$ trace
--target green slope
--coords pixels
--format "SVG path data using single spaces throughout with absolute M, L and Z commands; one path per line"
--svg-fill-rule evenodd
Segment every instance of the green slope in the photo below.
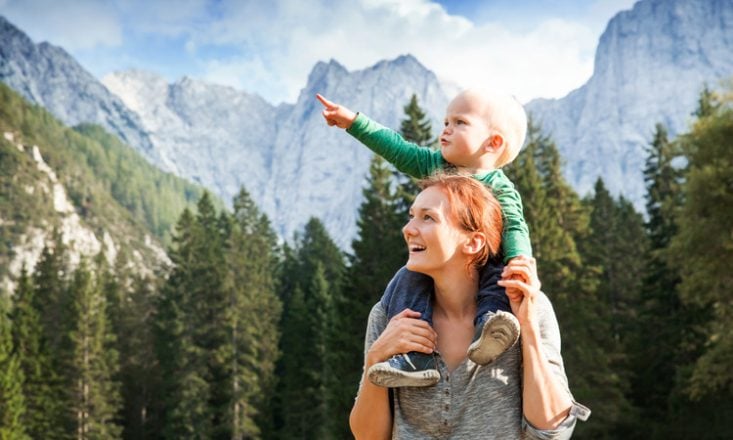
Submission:
M 138 250 L 145 260 L 155 259 L 144 244 L 146 235 L 151 235 L 158 243 L 167 243 L 173 225 L 184 208 L 193 206 L 203 192 L 203 188 L 152 166 L 135 151 L 98 126 L 84 125 L 73 129 L 66 127 L 41 107 L 30 104 L 4 84 L 0 84 L 0 278 L 6 274 L 8 264 L 13 256 L 13 249 L 24 234 L 34 227 L 49 231 L 59 224 L 59 216 L 53 208 L 53 195 L 49 188 L 48 175 L 39 170 L 32 156 L 32 146 L 38 146 L 44 160 L 55 172 L 65 189 L 84 225 L 91 229 L 99 239 L 105 231 L 130 251 Z M 4 133 L 12 133 L 12 142 L 4 137 Z M 25 145 L 24 151 L 20 151 L 17 144 Z M 217 208 L 224 205 L 217 199 Z

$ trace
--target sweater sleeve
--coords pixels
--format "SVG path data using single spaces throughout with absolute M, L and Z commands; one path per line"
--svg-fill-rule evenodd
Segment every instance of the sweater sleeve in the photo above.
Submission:
M 402 136 L 359 113 L 347 132 L 366 146 L 392 164 L 399 170 L 415 178 L 421 178 L 431 175 L 435 170 L 442 169 L 444 161 L 440 152 L 427 147 L 423 147 L 406 141 Z
M 502 235 L 502 247 L 505 263 L 514 258 L 521 255 L 532 257 L 532 249 L 529 234 L 529 230 L 523 215 L 523 207 L 521 198 L 513 183 L 509 179 L 501 170 L 497 170 L 490 173 L 492 175 L 487 179 L 479 177 L 477 178 L 490 186 L 501 206 L 504 223 Z

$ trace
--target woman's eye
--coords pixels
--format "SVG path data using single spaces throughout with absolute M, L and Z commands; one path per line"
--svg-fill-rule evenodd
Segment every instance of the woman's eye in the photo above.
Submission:
M 431 216 L 426 214 L 425 216 L 424 214 L 423 220 L 426 221 L 431 221 L 434 219 Z

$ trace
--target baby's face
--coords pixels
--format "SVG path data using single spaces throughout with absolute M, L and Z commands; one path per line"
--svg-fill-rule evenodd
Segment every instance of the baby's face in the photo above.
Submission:
M 465 92 L 460 94 L 450 102 L 446 111 L 443 130 L 440 137 L 441 152 L 445 160 L 457 166 L 466 167 L 476 167 L 478 160 L 483 153 L 483 148 L 489 141 L 491 133 L 487 121 L 488 106 L 481 97 L 475 94 Z

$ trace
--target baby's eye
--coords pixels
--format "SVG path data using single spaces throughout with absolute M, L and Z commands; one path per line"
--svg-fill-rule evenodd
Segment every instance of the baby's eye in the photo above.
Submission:
M 463 120 L 457 120 L 456 123 L 458 125 L 464 125 L 467 123 Z
M 447 120 L 445 121 L 444 122 L 444 126 L 448 126 L 448 124 L 449 124 Z

